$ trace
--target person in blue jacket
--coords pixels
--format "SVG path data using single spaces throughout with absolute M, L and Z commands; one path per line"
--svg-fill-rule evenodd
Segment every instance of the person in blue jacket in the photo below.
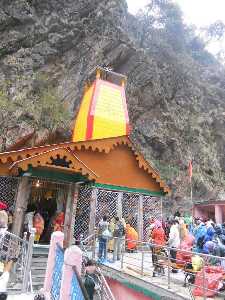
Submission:
M 196 219 L 196 227 L 194 229 L 193 234 L 195 238 L 195 251 L 199 253 L 201 253 L 203 249 L 204 244 L 204 240 L 207 232 L 207 228 L 205 224 L 203 223 L 201 219 Z
M 209 241 L 212 241 L 214 237 L 215 233 L 215 231 L 213 227 L 214 226 L 209 226 L 207 229 L 207 230 L 204 240 L 204 244 Z

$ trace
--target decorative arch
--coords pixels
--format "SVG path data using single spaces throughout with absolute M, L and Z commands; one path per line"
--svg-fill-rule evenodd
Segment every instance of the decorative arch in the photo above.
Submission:
M 94 180 L 100 177 L 83 162 L 70 150 L 66 148 L 56 148 L 48 151 L 43 152 L 36 155 L 33 155 L 27 158 L 19 160 L 13 163 L 10 167 L 10 172 L 14 175 L 18 174 L 18 170 L 20 169 L 26 172 L 30 166 L 35 167 L 42 167 L 49 168 L 60 171 L 76 173 L 80 173 L 85 176 L 87 176 L 90 180 Z

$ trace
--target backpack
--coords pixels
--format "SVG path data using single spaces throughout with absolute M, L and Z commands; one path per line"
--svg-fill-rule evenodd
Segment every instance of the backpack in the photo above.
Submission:
M 197 245 L 201 250 L 203 248 L 204 244 L 204 242 L 205 236 L 200 237 L 197 241 Z
M 120 237 L 121 235 L 121 237 L 125 235 L 126 232 L 125 231 L 124 225 L 120 222 L 118 225 L 118 233 Z
M 102 238 L 105 239 L 110 239 L 112 236 L 111 232 L 107 229 L 103 231 L 102 234 Z

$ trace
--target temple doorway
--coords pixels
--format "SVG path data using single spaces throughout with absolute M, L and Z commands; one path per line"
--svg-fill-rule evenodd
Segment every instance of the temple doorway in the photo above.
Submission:
M 68 192 L 68 184 L 59 182 L 56 182 L 38 178 L 31 178 L 31 191 L 25 216 L 24 227 L 25 232 L 32 225 L 36 230 L 35 241 L 38 243 L 45 244 L 49 243 L 51 234 L 54 231 L 64 231 L 64 224 L 66 205 L 67 198 Z

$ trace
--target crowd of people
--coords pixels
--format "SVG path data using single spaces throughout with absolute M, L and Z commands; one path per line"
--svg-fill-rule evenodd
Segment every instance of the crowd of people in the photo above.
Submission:
M 99 251 L 98 255 L 99 259 L 99 262 L 104 262 L 107 258 L 107 252 L 113 252 L 113 261 L 120 260 L 121 254 L 122 249 L 126 247 L 127 251 L 132 252 L 136 250 L 138 238 L 138 234 L 136 230 L 128 223 L 126 224 L 125 218 L 113 217 L 109 223 L 108 216 L 104 215 L 98 225 L 98 229 Z
M 57 231 L 63 231 L 65 215 L 61 206 L 57 206 L 56 200 L 49 194 L 41 201 L 36 203 L 29 203 L 25 216 L 24 227 L 24 232 L 30 232 L 31 228 L 35 228 L 36 232 L 35 233 L 35 243 L 49 243 L 52 232 Z
M 158 268 L 158 258 L 162 256 L 163 252 L 167 250 L 167 257 L 169 257 L 172 263 L 172 272 L 177 272 L 179 268 L 181 268 L 188 264 L 196 271 L 200 271 L 203 265 L 203 259 L 209 266 L 219 266 L 225 269 L 225 260 L 219 258 L 225 257 L 225 224 L 216 224 L 213 220 L 209 219 L 195 218 L 193 221 L 191 217 L 175 216 L 163 222 L 156 220 L 150 220 L 150 225 L 148 229 L 147 236 L 152 252 L 152 259 L 154 267 L 153 276 L 161 275 L 162 268 Z M 218 259 L 212 258 L 217 255 Z M 201 255 L 206 254 L 210 256 Z
M 153 219 L 153 218 L 149 220 L 149 225 L 146 230 L 145 234 L 147 243 L 152 252 L 152 257 L 153 265 L 157 268 L 158 253 L 159 255 L 166 246 L 169 250 L 169 254 L 171 262 L 180 266 L 193 261 L 196 269 L 200 268 L 201 260 L 198 254 L 207 254 L 220 257 L 225 257 L 225 224 L 216 224 L 213 220 L 207 219 L 196 218 L 192 221 L 192 217 L 183 217 L 179 215 L 176 215 L 164 221 Z M 120 260 L 122 249 L 129 251 L 133 251 L 137 248 L 138 235 L 137 231 L 129 224 L 127 224 L 123 218 L 113 218 L 109 223 L 108 216 L 103 216 L 102 220 L 99 222 L 98 229 L 99 251 L 98 255 L 99 259 L 99 262 L 104 262 L 107 257 L 107 252 L 113 252 L 113 261 Z M 211 264 L 224 265 L 223 260 L 212 260 Z M 157 272 L 153 271 L 153 276 L 157 276 Z M 171 271 L 176 272 L 176 267 Z
M 168 218 L 164 221 L 151 218 L 147 227 L 144 232 L 145 240 L 145 244 L 152 253 L 152 260 L 154 268 L 153 276 L 161 276 L 165 269 L 159 267 L 159 259 L 165 249 L 167 258 L 173 263 L 172 268 L 172 272 L 177 272 L 178 268 L 190 262 L 194 271 L 200 271 L 203 265 L 201 254 L 210 254 L 207 264 L 214 266 L 219 266 L 225 270 L 225 260 L 219 258 L 225 258 L 225 224 L 216 224 L 213 220 L 200 218 L 184 217 L 179 214 L 177 214 L 172 217 Z M 122 251 L 134 252 L 137 248 L 139 239 L 137 230 L 122 218 L 114 217 L 110 220 L 106 214 L 100 221 L 98 225 L 97 232 L 99 244 L 98 258 L 98 262 L 102 263 L 106 261 L 108 252 L 113 253 L 113 262 L 120 260 Z M 36 241 L 39 241 L 43 233 L 44 227 L 44 219 L 40 213 L 31 210 L 26 213 L 25 227 L 36 227 Z M 0 202 L 0 236 L 4 236 L 4 233 L 11 230 L 12 222 L 12 212 Z M 86 277 L 85 279 L 88 291 L 93 294 L 93 282 L 95 265 L 92 261 L 87 267 Z M 51 221 L 53 231 L 63 231 L 64 214 L 59 212 Z M 8 271 L 9 265 L 5 264 L 5 270 L 0 270 L 0 274 L 6 274 L 0 278 L 3 281 L 7 282 Z M 6 295 L 6 288 L 2 282 L 3 289 L 0 288 L 0 295 Z

